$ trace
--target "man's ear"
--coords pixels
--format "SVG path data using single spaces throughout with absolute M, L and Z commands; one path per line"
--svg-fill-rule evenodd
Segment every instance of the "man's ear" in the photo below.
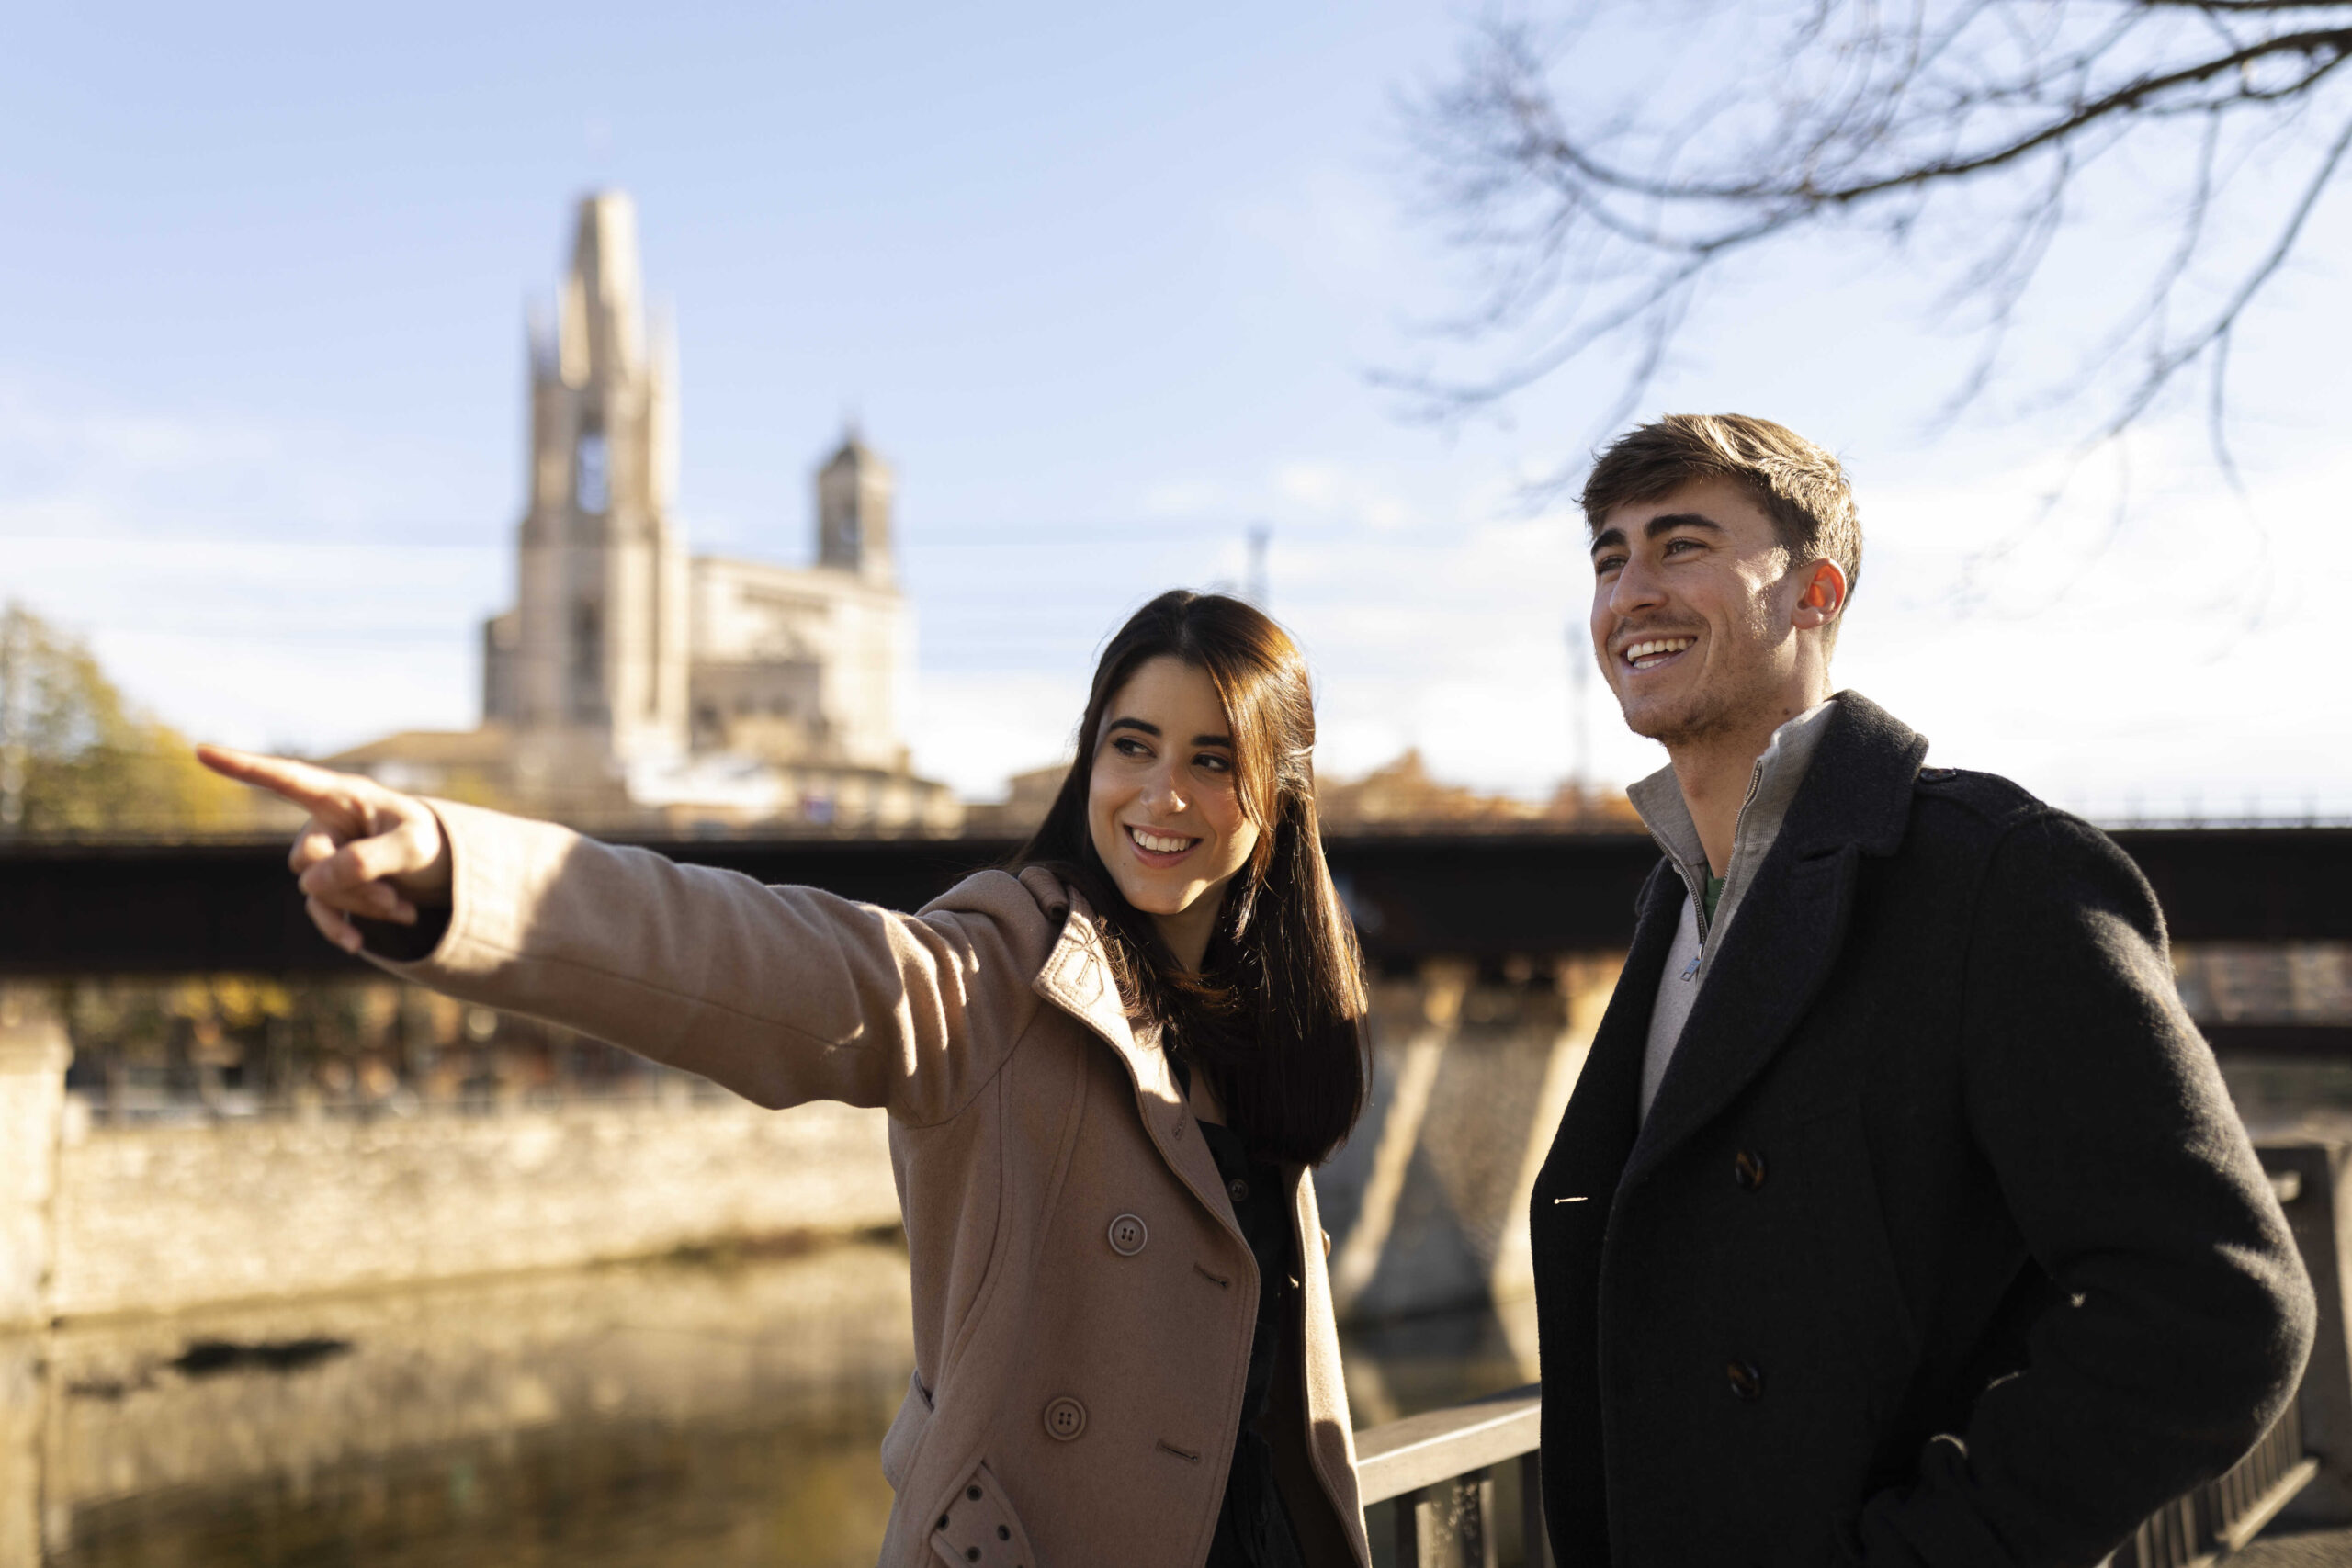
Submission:
M 1797 601 L 1792 625 L 1799 629 L 1815 629 L 1834 621 L 1842 610 L 1847 597 L 1848 581 L 1844 570 L 1836 562 L 1825 560 L 1811 565 L 1809 580 Z

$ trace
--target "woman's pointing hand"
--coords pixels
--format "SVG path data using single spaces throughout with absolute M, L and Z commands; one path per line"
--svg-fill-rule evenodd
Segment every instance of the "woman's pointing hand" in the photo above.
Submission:
M 228 778 L 274 793 L 310 813 L 288 857 L 311 919 L 326 938 L 348 953 L 359 953 L 363 939 L 351 916 L 413 924 L 420 907 L 446 907 L 451 899 L 451 857 L 438 819 L 424 800 L 388 789 L 370 779 L 285 759 L 203 744 L 196 750 L 201 763 Z

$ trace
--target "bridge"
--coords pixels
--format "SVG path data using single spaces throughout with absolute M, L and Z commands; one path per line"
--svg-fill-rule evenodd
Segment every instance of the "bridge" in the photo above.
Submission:
M 101 841 L 0 844 L 0 976 L 356 972 L 361 965 L 316 936 L 287 876 L 283 840 L 156 844 Z M 1634 895 L 1657 856 L 1646 836 L 1623 833 L 1442 832 L 1331 835 L 1326 852 L 1375 971 L 1400 976 L 1434 959 L 1483 966 L 1622 950 L 1630 939 Z M 2352 828 L 2269 827 L 2121 829 L 2113 835 L 2151 880 L 2177 943 L 2352 942 Z M 1005 862 L 1019 847 L 1010 840 L 955 838 L 845 839 L 797 837 L 632 840 L 684 863 L 726 866 L 770 883 L 802 883 L 891 908 L 913 909 L 974 870 Z M 2352 1026 L 2339 1024 L 2211 1024 L 2207 1032 L 2222 1054 L 2352 1057 Z

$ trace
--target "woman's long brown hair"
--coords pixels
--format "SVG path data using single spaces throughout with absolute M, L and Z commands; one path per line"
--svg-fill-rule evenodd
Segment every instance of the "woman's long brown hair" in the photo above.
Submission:
M 1104 649 L 1094 675 L 1072 765 L 1044 820 L 1013 863 L 1046 865 L 1075 886 L 1097 914 L 1130 1012 L 1159 1022 L 1165 1045 L 1210 1077 L 1236 1129 L 1260 1156 L 1318 1165 L 1342 1142 L 1363 1110 L 1367 1089 L 1366 995 L 1355 931 L 1329 876 L 1320 841 L 1312 776 L 1314 715 L 1306 662 L 1287 633 L 1257 609 L 1233 597 L 1175 591 L 1159 595 L 1136 613 Z M 1238 803 L 1261 834 L 1250 860 L 1231 882 L 1201 975 L 1182 972 L 1148 918 L 1128 904 L 1096 852 L 1088 818 L 1091 775 L 1109 704 L 1144 663 L 1170 656 L 1207 674 L 1230 721 Z

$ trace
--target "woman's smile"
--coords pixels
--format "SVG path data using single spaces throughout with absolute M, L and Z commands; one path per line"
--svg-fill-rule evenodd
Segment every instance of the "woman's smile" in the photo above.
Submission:
M 1130 823 L 1123 825 L 1139 858 L 1148 865 L 1157 868 L 1172 867 L 1203 841 L 1201 838 L 1152 829 Z

